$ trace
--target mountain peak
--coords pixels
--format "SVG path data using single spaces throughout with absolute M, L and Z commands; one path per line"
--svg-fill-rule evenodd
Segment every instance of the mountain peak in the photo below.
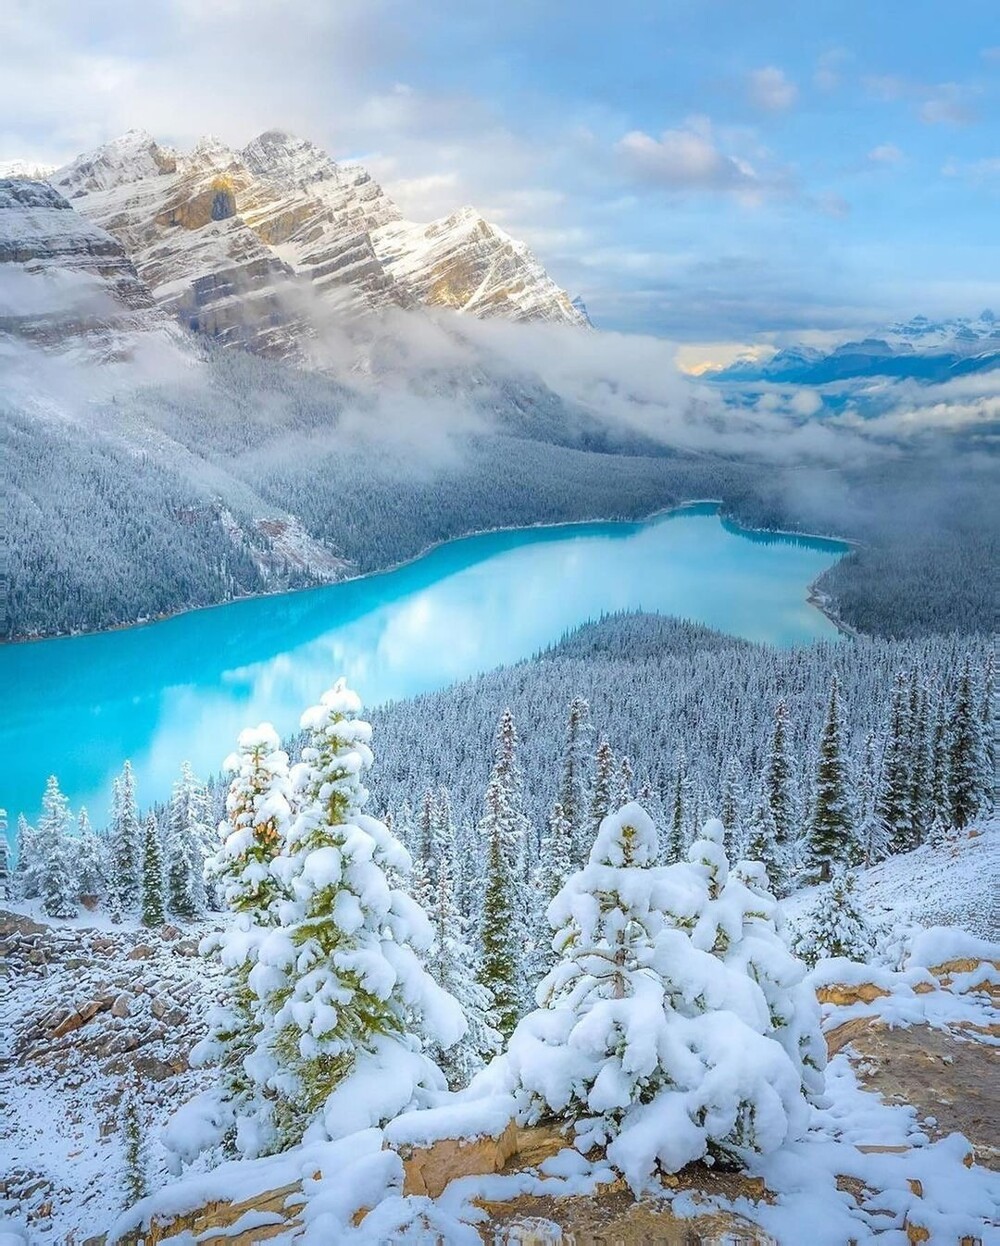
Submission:
M 328 180 L 337 180 L 338 174 L 337 166 L 327 153 L 310 141 L 279 129 L 271 129 L 257 136 L 239 154 L 249 170 L 256 176 L 272 180 L 297 184 Z
M 170 148 L 162 148 L 146 130 L 133 129 L 80 156 L 52 173 L 50 181 L 70 197 L 106 190 L 152 176 L 158 176 L 176 171 L 175 153 Z

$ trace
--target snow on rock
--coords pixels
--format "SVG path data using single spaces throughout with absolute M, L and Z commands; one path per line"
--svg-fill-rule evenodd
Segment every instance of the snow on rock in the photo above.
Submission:
M 161 306 L 187 326 L 221 341 L 279 357 L 301 357 L 320 320 L 323 301 L 340 314 L 427 303 L 481 315 L 587 324 L 586 316 L 550 278 L 528 249 L 467 208 L 428 226 L 401 222 L 399 209 L 361 166 L 339 165 L 312 142 L 276 130 L 264 132 L 238 152 L 208 137 L 187 154 L 161 146 L 145 131 L 132 131 L 51 173 L 51 183 L 80 210 L 119 240 Z M 303 291 L 319 297 L 320 304 L 309 304 Z
M 64 349 L 81 343 L 103 355 L 126 353 L 133 338 L 161 324 L 151 295 L 118 240 L 75 210 L 66 199 L 45 182 L 0 178 L 0 273 L 4 279 L 0 300 L 0 335 L 9 333 L 37 344 Z

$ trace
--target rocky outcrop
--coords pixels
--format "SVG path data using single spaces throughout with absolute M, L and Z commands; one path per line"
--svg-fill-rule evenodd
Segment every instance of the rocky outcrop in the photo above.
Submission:
M 146 132 L 133 131 L 52 173 L 52 184 L 89 218 L 119 241 L 162 308 L 186 326 L 226 345 L 240 344 L 260 353 L 284 357 L 301 355 L 328 311 L 357 314 L 390 306 L 443 306 L 481 316 L 587 324 L 586 314 L 554 283 L 529 250 L 468 208 L 426 227 L 402 221 L 399 209 L 362 167 L 339 165 L 314 144 L 279 131 L 267 131 L 238 152 L 213 139 L 204 139 L 189 154 L 162 147 Z

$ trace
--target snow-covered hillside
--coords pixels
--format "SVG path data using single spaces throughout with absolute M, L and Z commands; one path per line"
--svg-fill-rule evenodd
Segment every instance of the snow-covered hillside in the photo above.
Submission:
M 258 352 L 285 357 L 298 355 L 327 307 L 354 312 L 423 303 L 486 316 L 585 324 L 586 318 L 528 250 L 467 207 L 426 227 L 401 220 L 400 210 L 361 166 L 338 164 L 312 143 L 280 131 L 265 131 L 239 152 L 207 137 L 186 154 L 160 145 L 145 131 L 131 131 L 52 173 L 52 183 L 75 207 L 118 238 L 161 305 L 184 324 L 226 343 L 238 342 Z M 315 305 L 302 295 L 302 281 L 321 300 Z
M 978 824 L 965 833 L 949 835 L 941 846 L 926 844 L 909 853 L 893 856 L 870 869 L 857 871 L 857 895 L 860 907 L 871 919 L 892 926 L 959 926 L 986 939 L 1000 939 L 1000 819 L 994 818 Z M 801 917 L 816 900 L 816 888 L 806 888 L 785 901 L 786 912 L 793 921 Z

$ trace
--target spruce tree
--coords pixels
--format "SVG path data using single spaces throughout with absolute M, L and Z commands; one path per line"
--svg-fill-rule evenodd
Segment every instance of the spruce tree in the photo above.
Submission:
M 770 889 L 778 896 L 785 895 L 789 891 L 792 871 L 790 863 L 779 845 L 778 833 L 770 803 L 764 795 L 753 803 L 747 830 L 745 857 L 751 861 L 760 862 L 764 867 Z
M 165 839 L 165 868 L 167 910 L 175 917 L 185 921 L 199 920 L 205 915 L 209 898 L 206 883 L 206 863 L 210 856 L 209 847 L 210 840 L 204 790 L 193 774 L 189 764 L 185 762 L 182 766 L 181 775 L 174 784 L 168 809 Z
M 929 718 L 928 695 L 926 689 L 921 687 L 916 673 L 914 673 L 910 692 L 909 793 L 909 817 L 912 844 L 915 848 L 927 838 L 934 815 L 933 802 L 933 740 Z
M 111 825 L 108 836 L 108 868 L 107 887 L 112 916 L 120 920 L 123 915 L 135 911 L 139 906 L 141 863 L 141 831 L 135 793 L 134 777 L 130 762 L 126 760 L 121 774 L 114 782 Z
M 981 707 L 968 658 L 966 658 L 961 669 L 951 708 L 949 739 L 948 782 L 951 822 L 956 829 L 963 830 L 977 817 L 986 802 L 987 794 L 992 785 L 992 777 L 986 774 L 987 760 L 984 737 L 984 727 Z
M 778 848 L 783 852 L 788 852 L 796 840 L 796 820 L 792 787 L 793 771 L 787 706 L 784 697 L 777 702 L 774 710 L 771 739 L 765 778 L 766 793 L 776 833 Z
M 723 769 L 720 805 L 720 818 L 725 829 L 727 854 L 734 860 L 743 854 L 744 836 L 743 816 L 744 804 L 744 786 L 739 762 L 735 755 L 730 754 Z
M 586 843 L 592 843 L 603 820 L 610 811 L 617 767 L 614 754 L 607 739 L 602 737 L 599 742 L 594 761 L 594 772 L 589 803 L 589 820 Z
M 588 830 L 587 817 L 587 772 L 590 748 L 593 731 L 591 723 L 589 703 L 583 698 L 578 696 L 570 703 L 566 727 L 562 770 L 558 792 L 558 800 L 570 825 L 578 853 L 582 854 Z
M 390 886 L 386 871 L 405 875 L 410 865 L 407 853 L 380 822 L 362 812 L 369 796 L 361 778 L 372 764 L 371 725 L 359 718 L 360 701 L 342 680 L 301 718 L 307 741 L 292 776 L 295 813 L 271 871 L 294 900 L 277 905 L 279 925 L 263 934 L 247 984 L 256 996 L 254 1050 L 244 1062 L 267 1101 L 253 1112 L 253 1124 L 236 1122 L 237 1143 L 249 1154 L 285 1148 L 300 1141 L 307 1130 L 314 1136 L 338 1137 L 421 1105 L 444 1081 L 440 1070 L 421 1051 L 422 1042 L 448 1049 L 461 1038 L 467 1025 L 455 1000 L 434 983 L 418 956 L 433 942 L 427 915 L 402 892 Z M 381 1090 L 377 1100 L 346 1085 L 354 1077 Z
M 17 822 L 16 843 L 16 858 L 14 876 L 14 891 L 20 899 L 35 899 L 39 893 L 39 864 L 36 851 L 36 833 L 23 814 L 19 814 Z
M 912 726 L 910 718 L 910 700 L 905 672 L 899 671 L 895 677 L 885 749 L 883 755 L 882 768 L 877 807 L 878 815 L 886 831 L 891 851 L 895 853 L 908 851 L 915 846 L 914 830 L 911 816 L 912 806 L 910 781 Z
M 479 938 L 480 948 L 479 981 L 493 999 L 489 1023 L 506 1039 L 512 1032 L 519 1016 L 522 993 L 519 953 L 524 941 L 517 937 L 523 930 L 517 898 L 517 874 L 512 866 L 507 831 L 510 816 L 503 787 L 498 777 L 494 775 L 486 792 L 486 812 L 480 824 L 480 834 L 486 844 L 485 877 Z
M 772 1148 L 806 1131 L 810 1099 L 821 1091 L 824 1053 L 816 1001 L 778 932 L 779 909 L 754 872 L 729 875 L 721 823 L 710 822 L 684 862 L 659 867 L 657 835 L 645 810 L 633 803 L 605 819 L 586 866 L 570 877 L 549 910 L 561 956 L 538 990 L 539 1007 L 520 1022 L 505 1052 L 491 1068 L 492 1084 L 513 1092 L 527 1121 L 562 1118 L 574 1130 L 574 1144 L 583 1153 L 598 1145 L 635 1191 L 643 1187 L 656 1169 L 673 1173 L 706 1153 L 721 1161 Z
M 164 876 L 159 827 L 155 815 L 150 813 L 145 822 L 143 830 L 143 851 L 141 881 L 141 897 L 140 914 L 142 925 L 153 928 L 163 925 L 165 917 L 164 906 Z
M 75 855 L 68 838 L 71 815 L 68 801 L 61 791 L 55 776 L 50 776 L 42 801 L 42 814 L 35 832 L 35 849 L 39 863 L 39 893 L 45 913 L 51 917 L 62 918 L 73 918 L 78 914 Z
M 453 1090 L 467 1085 L 475 1073 L 501 1048 L 501 1037 L 489 1022 L 494 1003 L 490 993 L 476 977 L 473 952 L 468 939 L 468 923 L 459 910 L 455 900 L 453 885 L 454 841 L 445 838 L 438 841 L 441 852 L 437 872 L 437 884 L 429 911 L 434 933 L 427 959 L 427 968 L 437 983 L 457 1001 L 465 1015 L 468 1027 L 461 1039 L 446 1049 L 436 1042 L 429 1045 L 428 1054 L 442 1067 Z
M 218 849 L 207 865 L 235 919 L 232 928 L 221 936 L 206 939 L 203 950 L 220 959 L 226 968 L 222 998 L 209 1014 L 209 1034 L 192 1051 L 192 1065 L 217 1067 L 225 1125 L 221 1144 L 224 1155 L 239 1154 L 238 1124 L 262 1112 L 263 1094 L 250 1075 L 244 1061 L 251 1055 L 264 1023 L 260 1001 L 248 982 L 257 959 L 258 947 L 267 930 L 279 924 L 278 906 L 287 894 L 271 867 L 284 848 L 292 814 L 292 796 L 288 758 L 272 725 L 265 723 L 240 733 L 237 752 L 226 759 L 225 769 L 232 776 L 226 798 L 226 816 L 218 828 Z
M 851 864 L 858 855 L 844 753 L 843 734 L 840 712 L 838 680 L 833 677 L 826 716 L 821 736 L 818 762 L 814 781 L 811 818 L 804 846 L 804 873 L 807 881 L 829 881 L 834 866 Z
M 549 971 L 554 956 L 552 949 L 552 933 L 546 916 L 548 905 L 560 890 L 574 869 L 574 847 L 571 827 L 560 802 L 556 802 L 550 815 L 547 831 L 542 840 L 539 864 L 532 879 L 531 934 L 529 948 L 528 983 L 530 999 L 525 1001 L 526 1006 L 531 1007 L 538 981 Z
M 691 797 L 686 755 L 683 749 L 679 753 L 673 790 L 668 813 L 668 822 L 664 855 L 666 862 L 670 863 L 683 859 L 686 847 L 686 827 L 690 811 Z
M 79 897 L 100 898 L 105 889 L 105 868 L 104 853 L 101 839 L 93 829 L 86 808 L 81 807 L 78 817 L 76 850 L 77 854 L 77 884 Z
M 634 790 L 635 775 L 630 758 L 626 755 L 621 759 L 615 781 L 612 798 L 612 807 L 619 808 L 630 802 L 634 799 Z

